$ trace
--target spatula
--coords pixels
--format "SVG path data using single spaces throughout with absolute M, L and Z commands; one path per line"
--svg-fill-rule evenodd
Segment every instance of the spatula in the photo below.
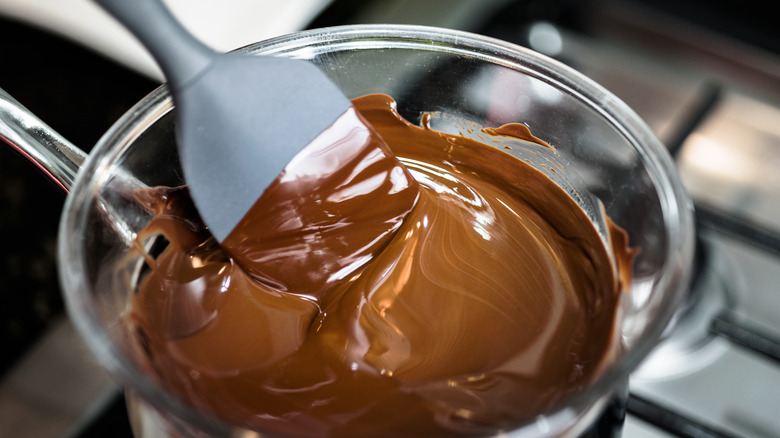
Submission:
M 285 169 L 292 159 L 312 143 L 319 143 L 321 152 L 325 143 L 340 144 L 339 135 L 351 136 L 350 129 L 331 130 L 326 139 L 321 136 L 338 120 L 361 130 L 369 129 L 360 117 L 356 117 L 350 101 L 317 67 L 307 61 L 278 57 L 217 53 L 190 35 L 160 0 L 94 0 L 129 29 L 147 48 L 160 66 L 168 82 L 174 102 L 177 125 L 177 140 L 184 176 L 197 210 L 213 235 L 223 245 L 268 187 Z M 398 227 L 417 199 L 417 183 L 383 143 L 373 139 L 359 147 L 381 149 L 380 158 L 403 172 L 394 172 L 391 188 L 386 187 L 378 191 L 395 197 L 391 204 L 380 199 L 371 204 L 378 209 L 373 220 L 384 223 L 383 239 L 368 235 L 351 243 L 354 248 L 340 249 L 337 254 L 357 253 L 334 265 L 332 258 L 324 257 L 318 285 L 327 282 L 331 275 L 343 275 L 343 265 L 360 260 L 386 242 L 388 234 Z M 302 227 L 287 240 L 277 239 L 287 254 L 300 250 L 315 254 L 328 252 L 327 242 L 316 242 L 316 237 L 299 235 L 323 229 L 350 231 L 350 226 L 360 226 L 349 216 L 363 208 L 323 213 L 298 202 L 295 211 L 285 211 L 284 203 L 275 202 L 273 213 L 289 223 L 296 214 L 295 221 L 314 226 Z M 252 265 L 253 250 L 244 246 L 251 245 L 252 239 L 239 237 L 230 240 L 228 252 L 238 256 L 241 264 Z M 317 153 L 305 160 L 331 160 L 339 155 L 337 147 L 329 156 Z M 327 185 L 310 179 L 307 189 L 316 190 Z M 298 163 L 304 168 L 317 168 L 316 163 Z M 325 199 L 329 194 L 321 193 L 315 199 Z M 267 279 L 272 282 L 285 283 L 284 279 Z M 350 182 L 346 181 L 330 187 L 342 187 Z M 303 289 L 319 289 L 313 283 Z M 303 197 L 299 190 L 287 191 Z M 377 157 L 374 152 L 360 156 Z M 261 277 L 260 268 L 253 271 Z

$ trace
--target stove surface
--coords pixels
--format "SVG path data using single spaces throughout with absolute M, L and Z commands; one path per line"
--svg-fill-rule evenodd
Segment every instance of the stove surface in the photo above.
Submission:
M 780 57 L 775 53 L 639 5 L 626 6 L 625 2 L 607 2 L 592 17 L 592 33 L 585 37 L 563 33 L 573 51 L 567 54 L 575 65 L 623 99 L 646 120 L 676 158 L 680 174 L 696 205 L 700 246 L 699 269 L 693 286 L 691 307 L 681 314 L 678 326 L 631 377 L 630 390 L 632 394 L 624 437 L 711 436 L 776 437 L 780 428 L 780 359 L 777 341 L 780 337 L 780 297 L 777 288 L 780 283 L 780 180 L 776 171 L 780 159 Z M 646 415 L 655 425 L 639 418 Z

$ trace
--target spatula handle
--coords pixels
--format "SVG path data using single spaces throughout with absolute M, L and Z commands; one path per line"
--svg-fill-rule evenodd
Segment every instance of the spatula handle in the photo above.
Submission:
M 118 20 L 134 34 L 150 52 L 162 69 L 170 85 L 179 88 L 183 87 L 209 66 L 216 53 L 211 49 L 195 38 L 185 29 L 160 0 L 95 0 L 96 3 Z

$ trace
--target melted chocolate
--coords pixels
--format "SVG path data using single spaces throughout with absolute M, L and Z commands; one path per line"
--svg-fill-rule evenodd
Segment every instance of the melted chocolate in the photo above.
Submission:
M 268 187 L 249 212 L 221 244 L 222 248 L 255 278 L 277 289 L 316 297 L 332 284 L 348 277 L 366 263 L 389 242 L 407 215 L 414 207 L 419 194 L 418 184 L 378 136 L 352 107 L 292 160 L 277 179 Z
M 321 253 L 291 257 L 302 281 L 293 285 L 264 280 L 266 266 L 276 267 L 271 243 L 263 256 L 244 259 L 258 263 L 249 274 L 223 252 L 199 221 L 185 189 L 154 188 L 139 195 L 155 216 L 138 238 L 141 242 L 161 234 L 170 242 L 141 281 L 131 309 L 131 322 L 143 347 L 143 360 L 161 383 L 198 408 L 237 425 L 267 433 L 308 437 L 488 435 L 528 420 L 556 406 L 591 383 L 616 348 L 613 334 L 621 282 L 614 262 L 592 223 L 571 197 L 540 172 L 500 150 L 469 139 L 411 125 L 394 112 L 394 103 L 388 96 L 372 95 L 355 100 L 356 109 L 370 122 L 419 183 L 419 199 L 403 221 L 390 227 L 371 223 L 372 211 L 389 212 L 385 195 L 360 201 L 359 220 L 349 221 L 349 230 L 369 242 L 372 235 L 383 240 L 358 256 L 361 265 L 342 276 L 321 276 L 323 263 L 353 264 L 350 255 L 328 250 L 345 238 L 336 231 L 316 234 Z M 251 218 L 258 235 L 273 236 L 278 225 L 264 222 L 270 215 Z M 616 259 L 624 270 L 631 257 L 623 238 L 617 238 Z M 348 191 L 334 202 L 352 202 Z M 319 208 L 306 200 L 299 208 Z M 256 231 L 243 230 L 250 240 Z M 396 198 L 408 203 L 408 194 Z
M 511 137 L 540 145 L 553 150 L 552 146 L 543 140 L 533 135 L 530 130 L 526 125 L 518 123 L 509 123 L 496 128 L 483 128 L 482 131 L 488 134 Z

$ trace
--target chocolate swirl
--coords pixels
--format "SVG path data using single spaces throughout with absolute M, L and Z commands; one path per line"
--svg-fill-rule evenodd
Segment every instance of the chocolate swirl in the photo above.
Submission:
M 613 334 L 621 286 L 615 263 L 630 264 L 630 252 L 624 246 L 608 250 L 582 209 L 544 174 L 500 150 L 469 139 L 411 125 L 395 113 L 393 100 L 386 96 L 372 95 L 354 100 L 359 113 L 372 124 L 419 184 L 419 196 L 413 209 L 383 243 L 373 248 L 364 264 L 343 278 L 317 283 L 316 292 L 256 280 L 224 253 L 197 220 L 185 188 L 150 190 L 138 195 L 154 213 L 154 218 L 139 237 L 141 241 L 163 235 L 169 244 L 150 265 L 132 305 L 130 321 L 142 346 L 141 362 L 167 387 L 198 408 L 239 426 L 273 434 L 314 437 L 479 435 L 505 430 L 555 407 L 592 382 L 616 348 Z M 376 197 L 354 213 L 370 219 L 367 208 L 387 208 L 391 198 Z M 302 276 L 318 271 L 321 260 L 296 267 Z M 259 216 L 253 221 L 262 233 L 274 227 Z M 351 226 L 375 231 L 375 224 L 354 221 Z M 338 244 L 338 232 L 325 237 Z

